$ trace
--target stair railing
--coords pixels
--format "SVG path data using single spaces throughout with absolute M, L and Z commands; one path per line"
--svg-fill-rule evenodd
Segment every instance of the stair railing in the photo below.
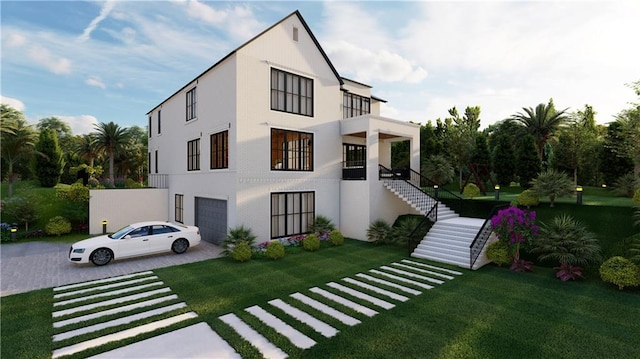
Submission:
M 434 181 L 426 177 L 420 173 L 412 169 L 409 169 L 410 173 L 410 177 L 409 181 L 416 186 L 420 187 L 430 196 L 446 204 L 451 208 L 458 212 L 462 210 L 464 203 L 464 199 L 453 192 L 443 187 L 441 187 Z
M 474 239 L 470 246 L 470 269 L 473 269 L 473 265 L 474 265 L 487 242 L 493 230 L 491 222 L 491 218 L 500 210 L 509 206 L 509 204 L 503 204 L 501 205 L 497 205 L 493 207 L 478 233 Z
M 411 173 L 409 169 L 398 170 L 394 170 L 387 168 L 383 165 L 379 165 L 379 179 L 399 180 L 403 181 L 418 191 L 426 195 L 419 198 L 413 199 L 413 203 L 418 207 L 428 209 L 426 213 L 434 214 L 433 221 L 437 221 L 437 209 L 434 213 L 434 207 L 437 208 L 438 202 L 437 194 L 430 193 L 411 180 Z
M 431 219 L 433 214 L 433 218 L 437 218 L 437 214 L 438 208 L 437 204 L 431 208 L 431 209 L 422 219 L 409 235 L 407 239 L 408 249 L 408 255 L 412 255 L 411 254 L 417 246 L 416 242 L 419 244 L 433 225 L 435 221 Z

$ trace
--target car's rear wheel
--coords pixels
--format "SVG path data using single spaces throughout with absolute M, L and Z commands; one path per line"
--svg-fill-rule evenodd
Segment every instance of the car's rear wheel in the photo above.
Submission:
M 93 264 L 97 266 L 100 266 L 108 264 L 113 258 L 113 253 L 110 249 L 106 248 L 98 248 L 91 253 L 90 259 Z
M 177 254 L 181 254 L 185 252 L 189 247 L 189 241 L 183 238 L 181 238 L 174 241 L 171 248 L 173 252 Z

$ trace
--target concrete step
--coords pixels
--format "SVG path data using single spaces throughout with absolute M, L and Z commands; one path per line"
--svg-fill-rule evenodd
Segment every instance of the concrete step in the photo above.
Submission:
M 434 261 L 458 266 L 464 268 L 469 269 L 469 258 L 463 258 L 455 256 L 443 255 L 436 255 L 432 253 L 414 252 L 411 255 L 411 257 L 425 259 Z

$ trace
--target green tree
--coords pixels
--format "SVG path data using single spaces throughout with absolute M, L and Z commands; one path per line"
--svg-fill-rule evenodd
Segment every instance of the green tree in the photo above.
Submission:
M 616 121 L 609 124 L 600 154 L 600 170 L 603 176 L 604 182 L 609 185 L 613 184 L 617 179 L 629 172 L 633 169 L 633 162 L 626 152 L 623 151 L 618 144 L 624 142 L 624 132 L 622 124 Z
M 541 162 L 546 163 L 546 157 L 545 148 L 549 140 L 566 120 L 567 116 L 565 115 L 566 109 L 561 111 L 556 111 L 552 98 L 547 105 L 540 103 L 535 109 L 531 108 L 523 108 L 524 113 L 519 112 L 511 117 L 512 120 L 522 125 L 525 133 L 533 135 L 536 145 L 537 155 Z
M 560 264 L 564 264 L 584 266 L 591 264 L 599 264 L 602 260 L 601 253 L 601 248 L 598 240 L 593 233 L 589 231 L 585 225 L 566 214 L 564 214 L 554 218 L 550 223 L 544 223 L 540 228 L 539 236 L 533 243 L 531 252 L 540 254 L 539 259 L 542 261 L 555 261 Z
M 554 207 L 555 201 L 556 198 L 565 196 L 573 192 L 574 189 L 570 179 L 563 173 L 552 169 L 547 169 L 539 174 L 537 178 L 531 181 L 532 189 L 539 197 L 548 196 L 550 203 L 550 207 Z
M 492 167 L 498 183 L 503 186 L 508 186 L 513 179 L 515 171 L 515 156 L 511 139 L 507 134 L 499 134 L 492 152 Z
M 113 122 L 107 123 L 100 123 L 95 126 L 97 131 L 95 135 L 95 144 L 97 149 L 107 154 L 109 159 L 109 184 L 112 188 L 115 183 L 115 161 L 116 155 L 122 151 L 128 143 L 129 139 L 129 135 L 127 129 L 121 127 Z
M 18 179 L 20 174 L 19 167 L 26 171 L 31 157 L 36 154 L 35 145 L 37 134 L 32 125 L 29 126 L 22 113 L 2 103 L 1 108 L 0 127 L 6 129 L 0 132 L 0 151 L 2 155 L 2 161 L 6 169 L 6 175 L 8 179 L 7 197 L 13 196 L 13 185 Z
M 394 169 L 410 168 L 410 141 L 400 141 L 398 142 L 393 142 L 391 145 L 391 167 Z
M 62 151 L 59 146 L 57 136 L 53 130 L 45 129 L 40 132 L 39 140 L 36 145 L 36 150 L 43 155 L 35 157 L 35 172 L 37 177 L 40 182 L 41 186 L 51 188 L 58 184 L 61 176 L 64 165 L 64 161 Z
M 526 189 L 530 188 L 530 183 L 537 175 L 541 170 L 541 164 L 539 158 L 537 157 L 535 145 L 533 136 L 529 135 L 525 135 L 519 142 L 516 153 L 516 175 L 518 176 L 520 185 Z
M 75 150 L 81 158 L 88 162 L 89 167 L 94 167 L 94 161 L 101 158 L 101 153 L 98 149 L 96 138 L 96 134 L 83 134 L 76 142 L 76 146 Z
M 424 165 L 425 172 L 425 176 L 433 181 L 439 185 L 443 185 L 448 183 L 452 181 L 455 174 L 454 169 L 449 162 L 444 156 L 440 155 L 431 155 L 427 160 Z
M 446 144 L 447 152 L 451 161 L 458 169 L 460 186 L 462 186 L 463 169 L 470 163 L 474 151 L 476 138 L 480 124 L 480 106 L 467 107 L 464 114 L 461 118 L 455 106 L 448 110 L 450 117 L 446 118 L 445 122 L 449 128 Z
M 621 152 L 626 154 L 633 162 L 634 166 L 633 174 L 637 177 L 640 175 L 640 103 L 630 103 L 631 107 L 620 112 L 616 117 L 617 120 L 621 125 L 623 133 L 623 141 L 616 143 Z M 640 100 L 640 80 L 628 85 L 628 86 L 632 88 Z

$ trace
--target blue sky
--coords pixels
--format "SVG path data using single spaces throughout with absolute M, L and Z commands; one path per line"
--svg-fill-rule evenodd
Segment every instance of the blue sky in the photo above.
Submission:
M 0 2 L 1 18 L 1 101 L 21 110 L 33 124 L 42 118 L 55 116 L 69 122 L 75 134 L 91 132 L 95 123 L 113 121 L 123 126 L 147 126 L 146 113 L 196 76 L 243 43 L 295 10 L 299 10 L 340 74 L 345 77 L 372 85 L 374 94 L 389 101 L 382 109 L 382 116 L 421 123 L 447 116 L 447 109 L 457 106 L 461 113 L 466 106 L 481 106 L 482 128 L 553 97 L 557 108 L 575 111 L 590 103 L 597 112 L 596 121 L 606 124 L 635 97 L 625 84 L 640 80 L 640 49 L 637 45 L 640 32 L 640 1 L 590 2 L 482 2 L 288 1 L 219 2 L 182 0 L 170 1 L 4 1 Z

